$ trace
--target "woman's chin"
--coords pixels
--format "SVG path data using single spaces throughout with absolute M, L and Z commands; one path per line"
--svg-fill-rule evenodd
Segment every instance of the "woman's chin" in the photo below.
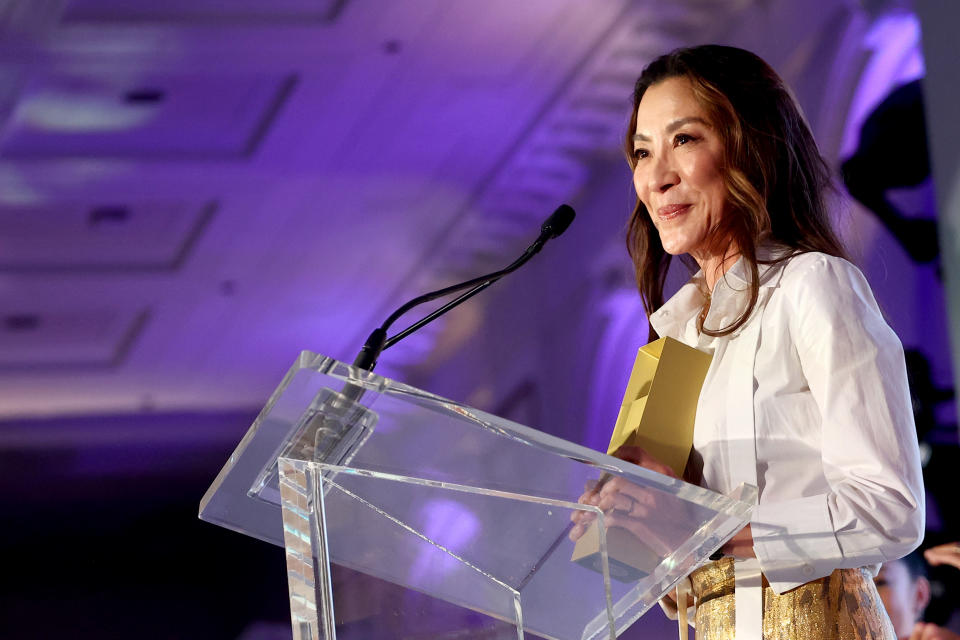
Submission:
M 673 256 L 676 256 L 688 253 L 686 243 L 669 238 L 665 240 L 662 236 L 661 238 L 661 244 L 665 252 Z

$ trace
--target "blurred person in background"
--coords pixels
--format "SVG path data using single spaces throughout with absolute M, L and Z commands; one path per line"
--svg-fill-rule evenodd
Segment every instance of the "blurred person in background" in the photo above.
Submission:
M 940 626 L 922 621 L 923 614 L 931 598 L 931 585 L 926 574 L 927 570 L 924 557 L 933 564 L 949 564 L 960 569 L 960 544 L 952 543 L 928 549 L 922 558 L 918 551 L 900 559 L 884 563 L 875 579 L 878 591 L 895 630 L 898 640 L 960 640 L 960 635 Z

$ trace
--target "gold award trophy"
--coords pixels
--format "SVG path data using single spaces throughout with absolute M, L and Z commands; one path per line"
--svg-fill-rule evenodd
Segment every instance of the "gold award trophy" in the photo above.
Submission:
M 608 449 L 610 455 L 624 445 L 638 446 L 668 466 L 679 476 L 683 475 L 692 446 L 694 424 L 699 394 L 712 359 L 711 355 L 670 338 L 661 338 L 640 348 L 628 382 Z M 632 582 L 648 574 L 659 561 L 659 556 L 642 540 L 626 529 L 612 526 L 606 531 L 608 556 L 611 576 L 623 582 Z M 599 521 L 594 521 L 575 545 L 572 560 L 599 571 L 600 541 Z

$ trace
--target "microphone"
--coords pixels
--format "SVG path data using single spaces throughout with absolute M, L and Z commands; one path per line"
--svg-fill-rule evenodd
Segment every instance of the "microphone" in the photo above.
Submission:
M 376 414 L 359 403 L 365 392 L 363 385 L 348 381 L 340 392 L 327 388 L 321 389 L 292 430 L 280 451 L 267 462 L 248 491 L 250 495 L 276 504 L 280 503 L 278 458 L 285 457 L 323 462 L 330 465 L 347 466 L 371 435 L 378 419 Z M 372 332 L 353 364 L 361 369 L 372 371 L 381 352 L 401 339 L 455 307 L 529 261 L 550 239 L 558 237 L 569 227 L 575 216 L 573 209 L 565 204 L 557 208 L 541 226 L 540 234 L 518 259 L 502 270 L 419 296 L 400 307 L 378 328 Z M 465 289 L 469 290 L 394 336 L 387 338 L 387 330 L 401 315 L 418 305 Z M 336 472 L 327 470 L 322 474 L 329 481 L 336 476 Z M 334 485 L 327 483 L 324 489 L 325 494 Z
M 575 217 L 575 212 L 569 205 L 563 204 L 558 207 L 541 226 L 540 235 L 524 252 L 520 257 L 504 269 L 419 296 L 407 302 L 390 315 L 382 325 L 371 333 L 352 365 L 369 371 L 373 370 L 382 351 L 467 300 L 503 277 L 516 270 L 536 255 L 549 240 L 560 236 L 569 226 Z M 454 299 L 392 337 L 387 338 L 387 330 L 401 316 L 414 307 L 427 302 L 465 289 L 470 289 Z
M 554 211 L 551 215 L 541 226 L 541 237 L 546 237 L 546 239 L 554 238 L 558 237 L 565 232 L 575 217 L 575 212 L 569 205 L 563 204 Z

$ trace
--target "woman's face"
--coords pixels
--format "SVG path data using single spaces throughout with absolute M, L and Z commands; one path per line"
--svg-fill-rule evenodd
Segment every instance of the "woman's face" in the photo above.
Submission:
M 883 564 L 875 580 L 877 588 L 885 609 L 893 625 L 898 638 L 909 638 L 915 624 L 920 618 L 929 601 L 929 583 L 925 577 L 913 578 L 904 562 L 899 560 Z
M 726 192 L 721 169 L 723 151 L 721 139 L 707 118 L 706 112 L 695 97 L 689 80 L 681 76 L 656 83 L 646 90 L 637 109 L 637 125 L 634 138 L 634 156 L 636 163 L 633 178 L 638 197 L 645 206 L 659 234 L 664 251 L 673 255 L 688 253 L 702 266 L 707 259 L 721 257 L 726 247 L 726 238 L 718 238 L 714 232 L 726 211 Z

